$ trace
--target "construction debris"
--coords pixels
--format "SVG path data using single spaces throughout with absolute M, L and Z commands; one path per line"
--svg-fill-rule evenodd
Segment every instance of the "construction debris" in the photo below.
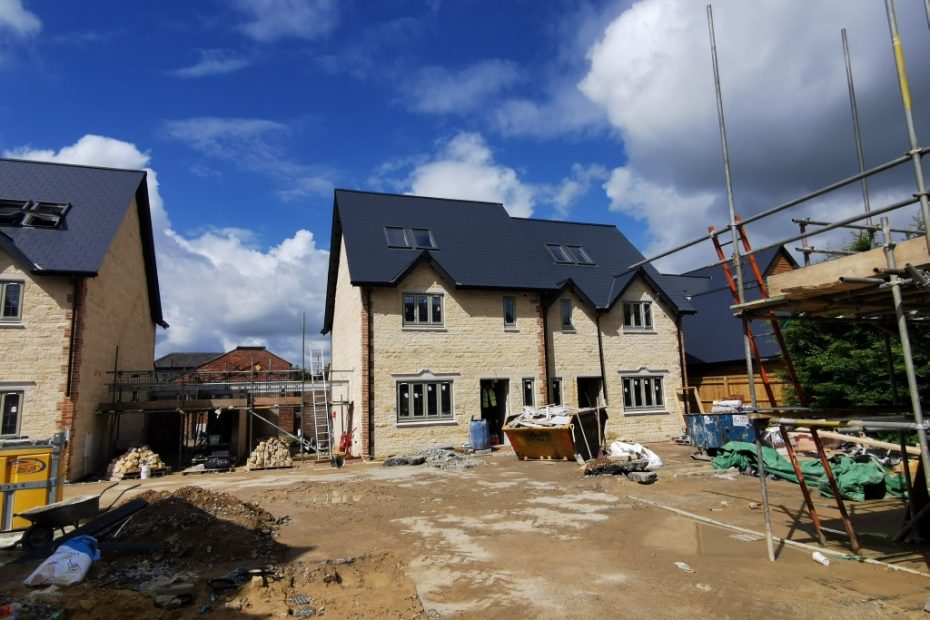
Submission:
M 139 477 L 143 465 L 147 464 L 150 472 L 157 474 L 168 470 L 167 465 L 162 461 L 161 457 L 147 446 L 143 445 L 135 448 L 130 448 L 127 452 L 113 460 L 108 467 L 107 476 L 110 480 L 120 480 L 127 478 Z
M 406 454 L 394 456 L 384 461 L 384 466 L 415 465 L 427 464 L 432 467 L 443 469 L 467 469 L 477 467 L 480 463 L 467 454 L 458 453 L 450 447 L 424 449 Z
M 609 475 L 628 474 L 632 472 L 642 472 L 646 470 L 648 461 L 644 459 L 635 460 L 625 456 L 616 457 L 614 456 L 605 456 L 592 460 L 585 464 L 584 469 L 584 475 Z
M 290 467 L 293 465 L 289 445 L 277 438 L 273 437 L 259 443 L 247 460 L 247 469 L 252 470 L 275 468 Z

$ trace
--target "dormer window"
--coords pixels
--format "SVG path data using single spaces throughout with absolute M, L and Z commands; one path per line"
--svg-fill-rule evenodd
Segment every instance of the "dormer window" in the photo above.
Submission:
M 563 264 L 594 265 L 593 261 L 581 245 L 546 244 L 546 248 L 556 263 Z
M 410 248 L 434 250 L 438 248 L 434 237 L 430 229 L 392 226 L 385 226 L 384 229 L 388 247 L 410 249 Z

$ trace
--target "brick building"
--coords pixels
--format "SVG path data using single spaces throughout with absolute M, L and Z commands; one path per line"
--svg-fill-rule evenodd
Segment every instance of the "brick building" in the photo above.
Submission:
M 689 302 L 652 267 L 628 268 L 643 257 L 614 226 L 511 218 L 501 204 L 335 190 L 329 273 L 323 333 L 331 333 L 333 374 L 342 373 L 344 395 L 333 398 L 347 401 L 350 420 L 336 422 L 351 429 L 352 453 L 376 456 L 436 444 L 459 444 L 468 440 L 468 421 L 473 418 L 487 418 L 492 434 L 499 434 L 505 417 L 526 405 L 606 406 L 609 416 L 607 432 L 642 441 L 666 438 L 682 432 L 683 422 L 676 392 L 682 385 L 681 316 L 692 311 Z

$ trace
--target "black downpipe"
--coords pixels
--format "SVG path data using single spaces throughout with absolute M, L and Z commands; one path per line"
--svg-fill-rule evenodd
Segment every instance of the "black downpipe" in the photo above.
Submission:
M 543 320 L 544 352 L 545 374 L 545 383 L 546 404 L 551 404 L 551 392 L 552 372 L 554 369 L 552 363 L 549 339 L 548 318 L 548 312 L 552 301 L 547 299 L 544 293 L 540 293 L 540 304 L 542 308 Z
M 598 343 L 599 358 L 602 382 L 602 390 L 604 397 L 604 402 L 605 406 L 609 404 L 607 385 L 605 360 L 603 346 L 602 336 L 600 324 L 601 313 L 597 312 L 596 315 L 596 324 Z
M 72 394 L 74 365 L 75 347 L 77 336 L 78 315 L 80 284 L 80 277 L 73 277 L 72 310 L 71 329 L 69 341 L 69 346 L 66 391 L 66 396 L 70 398 Z

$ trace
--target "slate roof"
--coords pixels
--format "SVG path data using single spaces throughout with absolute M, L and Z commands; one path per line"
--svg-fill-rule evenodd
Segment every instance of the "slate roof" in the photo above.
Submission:
M 224 352 L 172 352 L 159 358 L 154 361 L 154 368 L 157 370 L 174 369 L 194 369 L 225 354 Z
M 725 280 L 722 265 L 710 265 L 676 276 L 667 276 L 683 294 L 688 295 L 696 313 L 683 319 L 683 326 L 687 364 L 707 364 L 739 361 L 745 358 L 741 322 L 735 318 L 730 307 L 735 302 Z M 763 359 L 780 356 L 780 351 L 774 337 L 760 335 L 770 330 L 765 322 L 754 322 L 753 326 L 757 345 Z M 782 248 L 773 248 L 754 254 L 761 273 L 766 274 L 781 251 L 794 263 L 790 255 Z M 760 298 L 759 288 L 744 258 L 743 276 L 744 292 L 747 302 Z
M 167 327 L 163 320 L 155 259 L 151 220 L 145 171 L 116 169 L 8 159 L 0 159 L 0 199 L 65 203 L 72 205 L 57 228 L 38 228 L 0 223 L 0 248 L 8 253 L 28 271 L 37 275 L 63 275 L 96 276 L 134 196 L 137 204 L 151 311 L 153 321 Z
M 632 271 L 627 268 L 643 257 L 614 226 L 516 218 L 509 217 L 502 204 L 336 189 L 334 201 L 328 284 L 323 333 L 328 333 L 332 325 L 341 241 L 344 237 L 352 285 L 395 286 L 418 265 L 426 261 L 456 288 L 511 290 L 530 290 L 554 294 L 569 287 L 598 311 L 610 309 L 637 274 L 641 274 L 676 312 L 691 312 L 691 306 L 685 297 L 651 266 Z M 388 247 L 384 226 L 427 228 L 431 230 L 438 249 L 424 250 Z M 556 263 L 546 249 L 546 243 L 584 246 L 595 265 L 565 265 Z

